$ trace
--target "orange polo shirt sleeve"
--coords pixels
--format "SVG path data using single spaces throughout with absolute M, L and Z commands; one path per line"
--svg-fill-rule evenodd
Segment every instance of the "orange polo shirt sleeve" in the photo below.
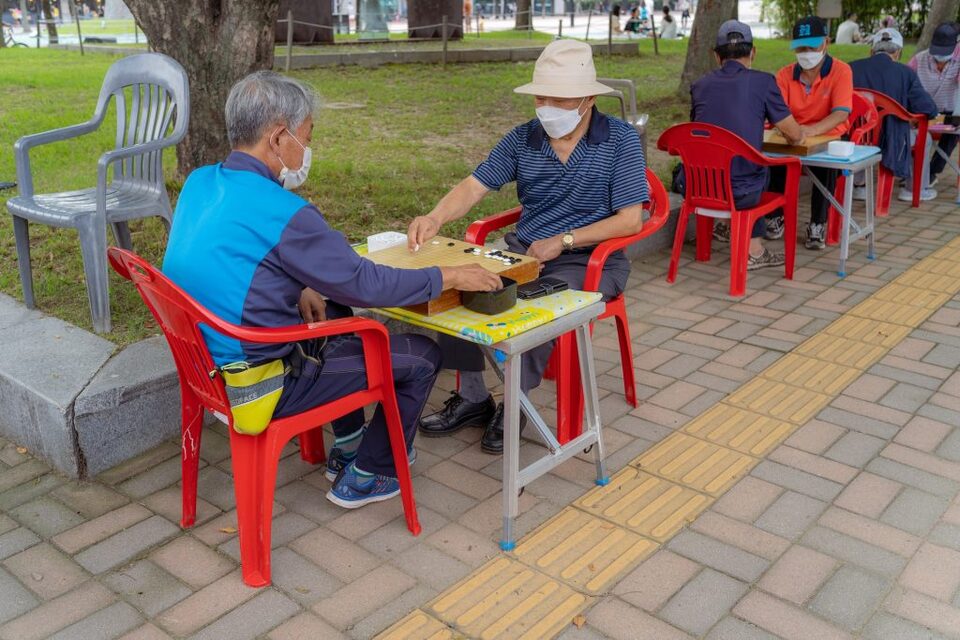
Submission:
M 852 71 L 849 65 L 829 56 L 827 61 L 812 86 L 808 87 L 799 79 L 798 67 L 794 64 L 783 67 L 776 75 L 777 83 L 791 112 L 799 124 L 807 125 L 819 122 L 835 111 L 851 112 L 853 91 Z M 834 135 L 842 135 L 848 128 L 846 120 L 827 133 Z

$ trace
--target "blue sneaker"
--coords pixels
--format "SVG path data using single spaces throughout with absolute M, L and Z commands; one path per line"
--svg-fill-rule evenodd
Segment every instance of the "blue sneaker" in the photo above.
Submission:
M 396 478 L 380 475 L 375 475 L 368 479 L 362 479 L 357 475 L 355 463 L 351 462 L 340 474 L 331 490 L 326 495 L 327 499 L 339 506 L 349 509 L 357 508 L 370 503 L 387 500 L 398 495 L 400 491 L 399 483 Z
M 337 447 L 333 447 L 329 454 L 326 468 L 324 475 L 331 483 L 335 482 L 338 475 L 354 458 L 346 460 L 341 449 Z M 411 467 L 415 462 L 417 458 L 416 449 L 411 447 L 408 457 L 408 463 Z

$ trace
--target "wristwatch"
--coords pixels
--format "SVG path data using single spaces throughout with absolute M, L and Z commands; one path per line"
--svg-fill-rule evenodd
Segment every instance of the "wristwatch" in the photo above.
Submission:
M 570 250 L 574 248 L 574 237 L 572 232 L 568 232 L 562 235 L 561 242 L 562 246 L 564 250 Z

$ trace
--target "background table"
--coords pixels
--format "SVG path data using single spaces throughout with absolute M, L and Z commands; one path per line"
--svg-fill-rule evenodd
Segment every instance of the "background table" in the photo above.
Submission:
M 589 326 L 606 308 L 600 294 L 570 290 L 530 301 L 519 300 L 516 307 L 499 315 L 484 315 L 459 307 L 431 316 L 422 315 L 408 309 L 398 308 L 374 309 L 376 313 L 478 344 L 504 384 L 503 530 L 500 547 L 507 552 L 515 547 L 513 523 L 518 514 L 518 496 L 523 487 L 581 451 L 593 446 L 598 486 L 607 484 L 596 377 Z M 582 434 L 561 446 L 520 386 L 521 354 L 571 331 L 575 331 L 585 403 L 585 428 Z M 548 453 L 521 469 L 519 463 L 521 409 L 547 447 Z
M 845 264 L 849 254 L 849 242 L 856 239 L 868 237 L 868 259 L 875 259 L 874 217 L 875 211 L 874 193 L 874 167 L 882 160 L 879 147 L 857 145 L 851 157 L 842 158 L 824 153 L 805 156 L 796 156 L 801 162 L 803 170 L 810 178 L 814 187 L 819 190 L 840 215 L 843 222 L 841 232 L 840 257 L 838 274 L 841 278 L 846 276 Z M 816 167 L 840 170 L 846 178 L 842 206 L 831 193 L 811 172 L 810 167 Z M 853 173 L 863 170 L 866 174 L 866 215 L 864 224 L 858 224 L 853 215 L 853 190 L 854 186 Z M 767 153 L 772 156 L 781 156 L 786 154 Z

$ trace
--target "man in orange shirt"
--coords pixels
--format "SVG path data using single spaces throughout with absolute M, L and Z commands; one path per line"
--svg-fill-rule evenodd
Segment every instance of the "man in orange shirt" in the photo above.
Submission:
M 777 73 L 776 80 L 787 105 L 798 123 L 805 138 L 818 135 L 844 135 L 847 130 L 847 121 L 852 109 L 853 79 L 849 65 L 828 55 L 827 50 L 829 39 L 824 21 L 816 17 L 808 17 L 797 22 L 793 29 L 791 48 L 796 53 L 797 63 L 786 66 Z M 824 249 L 828 202 L 817 188 L 812 189 L 810 222 L 807 227 L 806 249 Z M 811 168 L 813 175 L 832 193 L 835 187 L 837 172 L 829 169 Z M 782 217 L 768 220 L 768 238 L 782 237 L 783 227 Z M 773 172 L 771 176 L 771 190 L 782 190 L 785 180 L 784 173 Z

